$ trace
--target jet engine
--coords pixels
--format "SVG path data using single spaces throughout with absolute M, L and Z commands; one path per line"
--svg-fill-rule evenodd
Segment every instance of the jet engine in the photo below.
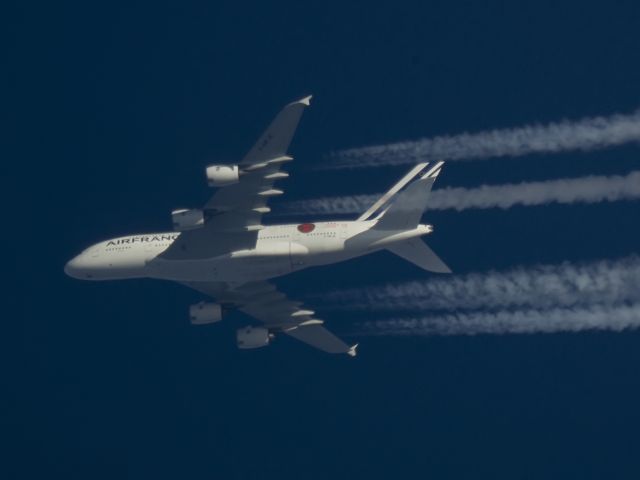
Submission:
M 221 187 L 237 183 L 239 180 L 239 167 L 236 165 L 212 165 L 206 168 L 206 174 L 209 187 Z
M 202 210 L 198 209 L 179 209 L 171 212 L 173 226 L 175 231 L 183 231 L 196 229 L 202 227 L 204 224 L 204 214 Z
M 264 347 L 268 345 L 273 336 L 266 327 L 256 327 L 248 326 L 237 330 L 236 336 L 238 349 L 248 349 Z
M 221 305 L 214 303 L 201 302 L 190 307 L 189 311 L 191 324 L 196 325 L 201 325 L 213 323 L 222 320 L 222 310 Z

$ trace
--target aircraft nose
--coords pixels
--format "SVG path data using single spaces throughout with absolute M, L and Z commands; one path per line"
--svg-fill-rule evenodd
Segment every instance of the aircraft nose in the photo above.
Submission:
M 65 264 L 64 270 L 65 274 L 73 278 L 78 278 L 81 267 L 80 263 L 79 256 L 77 256 L 72 259 Z
M 66 263 L 64 270 L 65 274 L 76 279 L 89 280 L 94 278 L 95 265 L 93 265 L 91 259 L 87 257 L 84 253 L 78 255 Z

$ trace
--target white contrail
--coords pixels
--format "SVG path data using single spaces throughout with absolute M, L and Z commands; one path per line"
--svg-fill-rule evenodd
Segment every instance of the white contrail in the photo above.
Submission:
M 382 286 L 337 291 L 322 294 L 323 301 L 327 302 L 326 308 L 338 308 L 342 310 L 388 311 L 463 310 L 520 308 L 565 308 L 583 305 L 614 305 L 623 302 L 640 302 L 640 257 L 634 255 L 616 260 L 603 260 L 579 264 L 564 263 L 555 265 L 545 265 L 530 267 L 518 267 L 501 272 L 493 271 L 460 275 L 430 277 L 426 280 L 389 284 Z
M 619 332 L 640 327 L 640 304 L 620 305 L 609 306 L 598 305 L 579 308 L 560 308 L 545 310 L 534 309 L 485 313 L 454 314 L 429 317 L 383 320 L 362 323 L 357 331 L 357 335 L 456 335 L 546 333 L 567 332 L 579 332 L 593 330 L 605 330 Z
M 542 125 L 534 125 L 512 128 L 429 138 L 381 145 L 347 149 L 332 153 L 329 157 L 335 161 L 326 163 L 325 168 L 353 168 L 416 163 L 420 161 L 437 160 L 473 160 L 508 156 L 515 157 L 536 153 L 555 153 L 575 150 L 588 151 L 640 141 L 640 110 L 630 114 L 616 114 L 609 116 L 588 117 L 575 121 L 564 121 Z
M 624 176 L 589 176 L 576 178 L 498 185 L 484 185 L 474 188 L 446 188 L 434 190 L 431 194 L 428 205 L 428 210 L 439 210 L 452 209 L 456 210 L 498 208 L 505 209 L 520 205 L 531 206 L 553 203 L 567 204 L 578 203 L 595 203 L 607 201 L 631 200 L 640 198 L 640 171 L 634 171 Z M 328 197 L 291 202 L 284 205 L 285 212 L 311 214 L 346 214 L 362 212 L 377 200 L 382 194 L 360 195 L 336 197 Z

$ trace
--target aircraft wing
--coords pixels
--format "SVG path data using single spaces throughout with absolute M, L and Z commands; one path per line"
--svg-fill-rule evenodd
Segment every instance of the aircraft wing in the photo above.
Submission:
M 274 188 L 275 181 L 288 177 L 287 173 L 281 171 L 282 165 L 293 159 L 287 151 L 304 110 L 310 103 L 311 95 L 285 106 L 274 119 L 255 144 L 238 165 L 241 174 L 237 183 L 219 188 L 207 202 L 203 208 L 204 216 L 204 225 L 200 228 L 183 232 L 161 256 L 167 259 L 183 259 L 206 258 L 226 253 L 234 249 L 251 248 L 255 245 L 257 233 L 262 227 L 262 215 L 269 212 L 268 201 L 272 196 L 281 195 L 284 191 Z
M 287 151 L 302 115 L 304 108 L 310 104 L 311 95 L 289 104 L 284 107 L 239 164 L 242 174 L 238 183 L 218 189 L 205 205 L 204 209 L 207 214 L 208 222 L 213 224 L 217 230 L 243 230 L 260 229 L 262 215 L 269 212 L 268 201 L 272 196 L 281 195 L 282 191 L 272 187 L 278 179 L 287 178 L 288 174 L 281 171 L 282 164 L 294 159 L 287 155 Z
M 230 288 L 226 285 L 221 283 L 197 282 L 186 282 L 185 285 L 213 297 L 221 304 L 231 305 L 263 323 L 272 331 L 276 333 L 281 332 L 328 353 L 346 353 L 352 356 L 356 356 L 356 345 L 350 346 L 332 333 L 323 326 L 323 321 L 314 318 L 314 311 L 302 308 L 302 302 L 290 300 L 272 284 L 264 281 L 245 284 L 236 288 Z

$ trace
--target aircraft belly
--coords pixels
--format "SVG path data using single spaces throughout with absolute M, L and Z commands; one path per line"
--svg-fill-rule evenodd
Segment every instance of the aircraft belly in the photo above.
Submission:
M 292 271 L 292 266 L 290 258 L 288 254 L 284 255 L 257 256 L 246 258 L 234 259 L 230 265 L 231 268 L 222 275 L 226 278 L 232 278 L 236 281 L 246 280 L 249 281 L 267 279 L 287 274 Z
M 272 242 L 260 245 L 255 249 L 237 251 L 227 255 L 208 259 L 180 260 L 168 260 L 157 258 L 148 263 L 149 276 L 159 278 L 181 281 L 210 281 L 233 282 L 246 282 L 267 279 L 285 275 L 308 265 L 304 260 L 309 252 L 304 246 L 287 242 Z
M 359 248 L 359 245 L 355 248 L 346 241 L 346 238 L 333 238 L 331 239 L 323 239 L 308 241 L 305 245 L 308 249 L 309 253 L 306 262 L 308 266 L 315 265 L 326 265 L 336 263 L 360 256 L 367 252 L 363 249 Z M 347 236 L 345 231 L 345 237 Z

